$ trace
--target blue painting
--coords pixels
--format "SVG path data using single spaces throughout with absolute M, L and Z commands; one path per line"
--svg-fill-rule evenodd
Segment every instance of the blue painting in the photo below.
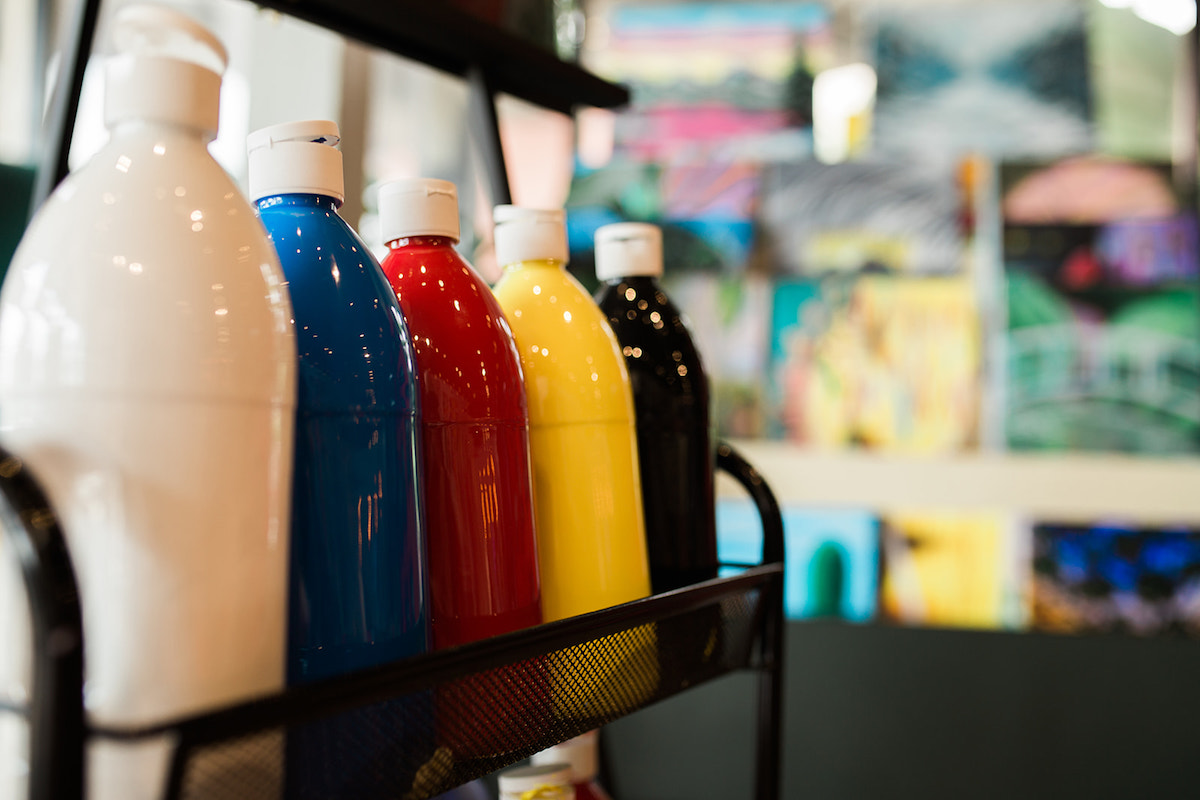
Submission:
M 878 583 L 879 530 L 877 518 L 865 511 L 785 508 L 783 512 L 786 556 L 785 565 L 785 615 L 790 619 L 826 617 L 861 622 L 869 621 L 875 615 Z M 762 534 L 759 513 L 749 500 L 721 499 L 717 507 L 718 555 L 723 564 L 757 564 L 761 561 Z M 726 568 L 724 574 L 736 573 L 736 568 Z

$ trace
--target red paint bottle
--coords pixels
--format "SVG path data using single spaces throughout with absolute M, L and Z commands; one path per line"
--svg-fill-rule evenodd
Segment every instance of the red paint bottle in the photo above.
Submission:
M 421 398 L 432 647 L 441 649 L 540 624 L 540 592 L 530 473 L 527 404 L 519 358 L 507 320 L 488 286 L 454 248 L 459 236 L 457 196 L 454 184 L 425 178 L 388 183 L 380 189 L 379 204 L 382 230 L 390 251 L 381 266 L 399 299 L 414 343 Z

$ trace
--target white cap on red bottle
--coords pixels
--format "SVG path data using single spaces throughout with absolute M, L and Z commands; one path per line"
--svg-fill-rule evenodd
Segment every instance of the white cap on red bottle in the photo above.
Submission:
M 571 783 L 576 784 L 592 782 L 598 774 L 598 732 L 593 730 L 555 746 L 534 754 L 530 762 L 535 765 L 550 764 L 567 764 L 571 772 Z
M 560 209 L 534 209 L 508 205 L 501 205 L 494 208 L 494 243 L 497 262 L 502 267 L 519 262 L 537 260 L 551 260 L 567 263 L 569 256 L 565 224 L 565 212 Z
M 385 244 L 411 236 L 446 236 L 457 242 L 460 237 L 457 190 L 452 182 L 427 178 L 415 178 L 393 181 L 385 184 L 379 189 L 378 204 L 381 230 Z
M 339 205 L 344 201 L 344 182 L 342 153 L 336 147 L 341 140 L 337 123 L 326 120 L 309 120 L 279 124 L 257 130 L 247 137 L 249 197 L 254 203 L 264 197 L 286 194 L 313 194 L 333 197 Z
M 602 226 L 595 232 L 595 258 L 597 279 L 607 281 L 629 276 L 661 276 L 663 272 L 662 233 L 658 226 L 646 223 L 626 222 Z
M 221 78 L 228 62 L 226 50 L 212 32 L 190 17 L 170 8 L 154 5 L 132 5 L 121 8 L 114 17 L 111 36 L 117 51 L 106 63 L 105 124 L 110 127 L 127 120 L 150 120 L 183 125 L 201 130 L 211 138 L 217 134 Z

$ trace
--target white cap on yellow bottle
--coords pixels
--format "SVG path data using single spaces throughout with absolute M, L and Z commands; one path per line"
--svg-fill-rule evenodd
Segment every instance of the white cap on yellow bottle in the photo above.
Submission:
M 341 139 L 337 123 L 326 120 L 307 120 L 274 125 L 254 131 L 247 137 L 249 198 L 255 202 L 267 196 L 287 194 L 314 194 L 333 197 L 339 206 L 345 199 L 342 153 L 336 148 Z
M 525 261 L 552 260 L 566 263 L 569 258 L 565 221 L 565 212 L 561 209 L 536 209 L 507 205 L 495 206 L 494 213 L 495 230 L 494 239 L 497 262 L 501 267 Z

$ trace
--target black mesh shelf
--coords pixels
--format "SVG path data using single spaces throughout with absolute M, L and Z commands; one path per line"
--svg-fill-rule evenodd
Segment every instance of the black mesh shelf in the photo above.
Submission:
M 277 800 L 281 795 L 293 800 L 351 798 L 355 800 L 422 800 L 736 669 L 759 670 L 757 797 L 778 797 L 780 644 L 782 631 L 782 523 L 773 496 L 756 472 L 727 445 L 720 445 L 717 464 L 748 488 L 763 518 L 765 564 L 739 574 L 538 627 L 289 690 L 278 695 L 170 723 L 137 729 L 88 727 L 83 714 L 83 638 L 73 574 L 62 535 L 48 502 L 19 460 L 0 451 L 0 518 L 19 558 L 32 609 L 35 674 L 29 708 L 0 707 L 0 714 L 26 713 L 31 727 L 30 800 L 73 800 L 83 797 L 84 747 L 102 741 L 124 748 L 164 741 L 171 758 L 165 800 Z

